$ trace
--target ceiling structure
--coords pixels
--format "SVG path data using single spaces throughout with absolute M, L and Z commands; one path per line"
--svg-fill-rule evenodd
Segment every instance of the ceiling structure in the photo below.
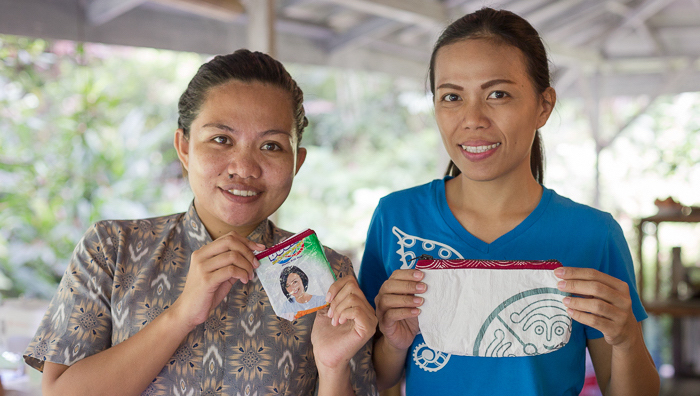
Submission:
M 282 61 L 372 70 L 424 79 L 432 46 L 441 31 L 450 21 L 484 6 L 511 10 L 529 20 L 541 34 L 547 45 L 553 65 L 554 83 L 560 96 L 583 96 L 594 99 L 607 96 L 648 94 L 654 97 L 661 94 L 700 90 L 700 0 L 247 0 L 0 0 L 0 33 L 198 52 L 208 54 L 228 53 L 238 48 L 265 48 Z

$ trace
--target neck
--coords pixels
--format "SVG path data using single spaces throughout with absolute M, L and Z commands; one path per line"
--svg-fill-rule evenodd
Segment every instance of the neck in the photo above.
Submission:
M 468 179 L 463 173 L 446 183 L 446 194 L 448 205 L 453 214 L 466 230 L 476 237 L 487 243 L 491 243 L 514 228 L 524 220 L 538 205 L 542 195 L 542 187 L 529 173 L 529 178 L 522 177 L 514 180 L 505 180 L 501 178 L 489 181 L 477 181 Z
M 515 212 L 531 211 L 538 205 L 542 192 L 542 187 L 529 172 L 526 177 L 513 175 L 509 177 L 486 181 L 480 181 L 472 180 L 461 174 L 447 182 L 446 191 L 449 205 L 452 209 L 474 211 L 486 215 L 498 216 Z
M 210 215 L 209 212 L 200 209 L 197 199 L 195 199 L 194 204 L 197 213 L 205 228 L 214 241 L 224 235 L 234 232 L 245 239 L 258 227 L 260 223 L 241 226 L 232 226 L 222 221 L 218 218 Z
M 297 298 L 296 299 L 298 303 L 305 303 L 309 301 L 311 297 L 312 296 L 306 293 L 303 293 L 302 295 Z

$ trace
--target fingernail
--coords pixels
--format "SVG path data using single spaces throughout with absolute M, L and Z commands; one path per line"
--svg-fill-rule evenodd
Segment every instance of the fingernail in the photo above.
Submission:
M 326 295 L 325 300 L 326 302 L 330 303 L 331 301 L 331 294 L 329 291 Z
M 559 281 L 557 285 L 558 289 L 563 290 L 566 288 L 566 281 Z
M 423 298 L 419 297 L 414 297 L 413 300 L 414 303 L 420 306 L 423 302 Z
M 569 316 L 573 316 L 573 312 L 575 312 L 571 309 L 567 309 L 567 311 L 566 311 Z
M 260 265 L 260 263 L 258 259 L 256 258 L 254 258 L 253 263 L 254 268 L 258 268 Z
M 423 278 L 424 274 L 420 271 L 414 271 L 413 275 L 415 279 L 419 280 Z
M 411 314 L 416 315 L 418 315 L 420 313 L 420 309 L 416 308 L 415 308 L 411 310 Z
M 425 291 L 427 287 L 426 284 L 425 284 L 421 282 L 416 285 L 416 289 L 419 291 Z
M 332 318 L 333 314 L 332 309 L 332 307 L 329 307 L 327 315 L 330 318 Z
M 554 270 L 554 274 L 555 276 L 560 277 L 564 276 L 565 272 L 565 269 L 563 267 L 559 267 Z
M 570 303 L 571 302 L 571 298 L 569 297 L 565 297 L 562 301 L 564 305 L 568 306 Z

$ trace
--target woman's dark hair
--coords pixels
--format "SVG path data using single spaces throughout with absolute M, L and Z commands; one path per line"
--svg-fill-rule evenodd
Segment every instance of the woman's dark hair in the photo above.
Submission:
M 269 84 L 283 89 L 289 93 L 292 101 L 295 132 L 300 143 L 303 131 L 308 124 L 303 105 L 303 93 L 295 81 L 280 62 L 268 55 L 260 52 L 252 52 L 246 49 L 240 49 L 231 54 L 217 56 L 200 67 L 179 100 L 178 107 L 179 116 L 178 121 L 178 128 L 183 129 L 185 138 L 189 138 L 190 127 L 193 121 L 199 113 L 201 106 L 204 102 L 210 89 L 234 80 L 245 82 L 257 82 Z
M 286 289 L 286 285 L 288 276 L 292 273 L 296 274 L 300 277 L 304 287 L 304 291 L 307 291 L 308 287 L 308 278 L 306 274 L 299 268 L 295 266 L 290 266 L 285 268 L 282 272 L 280 276 L 280 284 L 283 292 L 288 301 L 293 302 L 292 298 Z
M 541 94 L 551 85 L 549 67 L 546 50 L 539 34 L 530 23 L 521 17 L 509 11 L 486 8 L 482 8 L 455 21 L 446 28 L 436 42 L 431 55 L 429 70 L 429 80 L 431 93 L 435 96 L 435 63 L 438 50 L 443 47 L 466 39 L 488 39 L 496 42 L 513 46 L 521 50 L 525 58 L 527 71 L 537 93 Z M 531 171 L 536 180 L 542 185 L 544 174 L 544 148 L 541 141 L 541 135 L 538 129 L 535 135 L 531 151 Z M 451 160 L 445 175 L 456 176 L 462 173 Z

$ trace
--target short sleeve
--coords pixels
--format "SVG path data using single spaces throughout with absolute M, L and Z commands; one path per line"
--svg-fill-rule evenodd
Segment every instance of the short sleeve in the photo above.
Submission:
M 628 285 L 631 299 L 633 312 L 637 321 L 641 321 L 647 318 L 648 316 L 643 306 L 637 289 L 637 285 L 634 270 L 633 262 L 627 241 L 620 226 L 609 213 L 608 215 L 608 230 L 601 256 L 601 260 L 599 270 L 618 279 L 625 281 Z M 587 338 L 592 339 L 604 337 L 600 331 L 587 326 L 585 328 Z
M 102 222 L 94 225 L 88 230 L 76 247 L 56 292 L 52 299 L 36 333 L 26 350 L 24 355 L 25 363 L 42 372 L 46 361 L 69 366 L 86 357 L 97 353 L 111 346 L 111 297 L 114 272 L 114 261 L 110 254 L 113 250 L 113 239 L 110 235 L 109 222 Z
M 359 276 L 359 283 L 361 289 L 372 306 L 376 309 L 375 303 L 375 299 L 383 283 L 388 279 L 389 275 L 385 269 L 382 258 L 381 242 L 382 228 L 381 201 L 374 213 L 368 230 L 365 247 L 360 267 Z

